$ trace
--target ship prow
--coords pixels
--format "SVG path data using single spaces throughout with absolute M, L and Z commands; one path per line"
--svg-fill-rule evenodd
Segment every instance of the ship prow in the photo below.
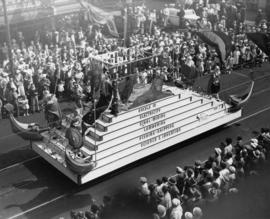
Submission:
M 76 183 L 83 184 L 109 173 L 134 162 L 177 144 L 215 128 L 226 124 L 242 116 L 242 109 L 232 112 L 229 110 L 231 106 L 224 102 L 215 98 L 203 95 L 190 90 L 181 89 L 163 85 L 163 92 L 170 94 L 165 97 L 121 112 L 116 116 L 112 115 L 108 112 L 103 113 L 101 117 L 96 120 L 95 126 L 88 128 L 88 133 L 84 138 L 84 142 L 81 150 L 85 157 L 93 156 L 95 164 L 88 173 L 81 174 L 70 168 L 65 160 L 65 150 L 67 142 L 65 142 L 64 134 L 57 130 L 57 137 L 52 139 L 49 132 L 42 133 L 45 140 L 36 142 L 33 142 L 32 148 L 41 156 Z

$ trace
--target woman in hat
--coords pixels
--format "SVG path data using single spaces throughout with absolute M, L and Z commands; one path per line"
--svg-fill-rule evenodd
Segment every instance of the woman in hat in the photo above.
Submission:
M 183 209 L 182 209 L 180 200 L 176 198 L 175 197 L 172 201 L 172 209 L 170 215 L 170 219 L 181 219 L 183 214 Z
M 144 200 L 147 202 L 149 202 L 150 198 L 150 191 L 148 186 L 147 179 L 146 177 L 140 177 L 140 189 L 139 187 L 140 192 L 139 190 L 140 195 L 143 199 Z

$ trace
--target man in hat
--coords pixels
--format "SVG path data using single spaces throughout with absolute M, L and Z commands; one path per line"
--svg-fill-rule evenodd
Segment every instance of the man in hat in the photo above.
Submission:
M 179 190 L 180 194 L 182 194 L 184 186 L 185 172 L 181 167 L 176 167 L 176 184 Z

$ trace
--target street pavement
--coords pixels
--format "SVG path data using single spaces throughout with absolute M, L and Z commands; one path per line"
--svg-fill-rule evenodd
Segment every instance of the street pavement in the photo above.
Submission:
M 270 80 L 270 65 L 266 64 L 263 68 L 254 69 L 255 85 L 254 93 L 248 103 L 244 108 L 243 115 L 241 119 L 225 127 L 220 128 L 175 146 L 163 152 L 146 159 L 112 174 L 107 175 L 99 179 L 82 186 L 78 186 L 52 167 L 52 166 L 42 159 L 37 157 L 27 146 L 29 142 L 24 142 L 12 134 L 7 120 L 0 121 L 0 190 L 0 218 L 29 218 L 37 219 L 58 218 L 61 216 L 68 218 L 70 210 L 86 210 L 95 198 L 97 203 L 101 203 L 104 195 L 109 195 L 118 197 L 115 202 L 118 202 L 119 206 L 110 216 L 110 219 L 140 219 L 149 218 L 149 212 L 141 210 L 141 206 L 136 200 L 134 191 L 138 185 L 138 180 L 140 176 L 146 176 L 150 182 L 154 182 L 158 177 L 174 175 L 175 167 L 193 164 L 194 160 L 204 160 L 213 152 L 213 148 L 218 146 L 227 137 L 232 137 L 234 140 L 239 134 L 246 139 L 254 136 L 254 131 L 258 131 L 262 127 L 269 127 L 270 121 L 270 90 L 269 86 Z M 221 97 L 226 99 L 228 95 L 243 91 L 250 84 L 249 74 L 249 70 L 245 70 L 222 76 L 222 88 Z M 42 114 L 37 114 L 32 117 L 19 119 L 35 121 L 37 118 L 42 124 L 45 121 Z M 208 78 L 206 77 L 198 80 L 195 85 L 205 90 Z M 217 215 L 213 214 L 209 218 L 216 218 Z M 223 210 L 226 211 L 226 204 Z

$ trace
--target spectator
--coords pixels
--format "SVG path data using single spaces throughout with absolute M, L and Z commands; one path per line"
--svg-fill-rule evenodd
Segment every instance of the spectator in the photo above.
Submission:
M 180 203 L 180 200 L 176 198 L 175 197 L 172 201 L 172 209 L 170 215 L 170 219 L 181 219 L 183 214 L 183 210 Z
M 225 142 L 226 140 L 226 145 L 224 149 L 224 154 L 226 155 L 228 153 L 232 153 L 233 152 L 232 139 L 230 138 L 226 138 Z
M 172 199 L 175 198 L 180 198 L 180 194 L 181 195 L 179 190 L 176 184 L 176 183 L 175 179 L 171 178 L 169 178 L 168 184 L 168 188 L 170 193 L 172 197 Z
M 31 106 L 31 108 L 30 108 L 32 113 L 37 112 L 41 111 L 40 110 L 39 104 L 38 93 L 38 92 L 34 83 L 33 83 L 30 85 L 29 94 Z
M 25 116 L 29 116 L 29 107 L 28 98 L 27 100 L 26 96 L 22 96 L 18 98 L 18 103 L 20 108 L 21 107 L 23 111 L 23 115 Z
M 150 191 L 148 187 L 147 178 L 145 177 L 140 177 L 140 184 L 141 182 L 140 189 L 140 194 L 144 201 L 145 200 L 147 202 L 149 202 L 150 198 Z
M 154 213 L 153 215 L 153 219 L 166 219 L 168 218 L 166 212 L 166 208 L 162 205 L 159 204 L 157 207 L 157 213 Z
M 185 214 L 185 219 L 193 219 L 193 214 L 190 212 L 185 212 L 184 216 Z
M 85 214 L 85 218 L 88 219 L 97 219 L 101 218 L 99 216 L 100 211 L 99 207 L 95 204 L 92 204 L 90 211 L 86 211 Z
M 200 207 L 194 207 L 193 210 L 193 219 L 201 219 L 203 215 L 202 211 Z
M 172 206 L 172 200 L 171 195 L 169 191 L 167 186 L 165 184 L 162 188 L 162 193 L 163 191 L 164 197 L 163 202 L 160 203 L 165 207 L 166 207 L 167 210 L 170 210 Z

